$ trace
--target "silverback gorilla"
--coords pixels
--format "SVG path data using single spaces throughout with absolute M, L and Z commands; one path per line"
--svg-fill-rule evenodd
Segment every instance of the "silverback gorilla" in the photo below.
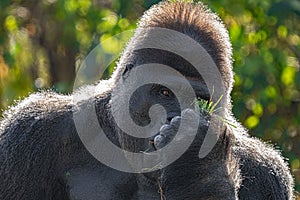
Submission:
M 246 131 L 232 116 L 230 94 L 233 85 L 232 52 L 228 34 L 223 24 L 217 16 L 200 3 L 165 1 L 154 6 L 143 15 L 133 37 L 125 49 L 111 78 L 96 84 L 84 87 L 69 96 L 60 95 L 49 92 L 42 92 L 33 94 L 5 112 L 0 128 L 0 200 L 52 200 L 139 199 L 202 200 L 215 199 L 247 199 L 274 200 L 293 199 L 293 180 L 286 163 L 277 150 L 259 140 L 249 136 Z M 197 112 L 189 107 L 191 103 L 181 104 L 172 90 L 163 85 L 150 83 L 136 89 L 129 101 L 130 118 L 138 125 L 144 127 L 150 123 L 149 111 L 152 105 L 160 104 L 166 112 L 165 122 L 161 123 L 157 133 L 150 137 L 135 137 L 120 129 L 112 114 L 112 103 L 126 96 L 131 86 L 127 81 L 128 76 L 141 66 L 150 63 L 156 63 L 169 66 L 186 78 L 195 92 L 196 98 L 210 100 L 212 94 L 204 82 L 205 77 L 195 69 L 188 60 L 167 50 L 152 48 L 136 48 L 152 35 L 144 31 L 148 28 L 161 28 L 176 31 L 187 36 L 203 47 L 218 69 L 225 89 L 223 99 L 224 118 L 230 121 L 234 126 L 225 123 L 215 113 Z M 181 124 L 191 127 L 196 123 L 199 125 L 190 145 L 179 158 L 167 166 L 143 173 L 130 173 L 117 170 L 105 165 L 97 160 L 85 147 L 79 136 L 74 121 L 74 114 L 88 109 L 93 105 L 98 123 L 109 140 L 118 147 L 130 152 L 155 152 L 161 150 L 173 140 Z M 209 126 L 214 127 L 216 142 L 211 151 L 203 158 L 199 157 L 199 151 Z M 88 133 L 91 121 L 88 116 L 82 119 Z M 203 53 L 192 51 L 189 55 L 202 58 Z M 73 98 L 75 94 L 84 96 L 81 100 L 74 103 Z M 213 74 L 207 79 L 211 80 L 215 78 Z M 190 48 L 182 45 L 183 50 Z M 123 109 L 121 105 L 114 109 Z M 181 41 L 171 41 L 176 44 Z M 118 94 L 113 99 L 112 94 Z M 189 127 L 183 131 L 189 132 Z

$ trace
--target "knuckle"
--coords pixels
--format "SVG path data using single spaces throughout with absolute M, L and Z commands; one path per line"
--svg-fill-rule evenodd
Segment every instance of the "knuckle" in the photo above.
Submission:
M 159 148 L 165 143 L 164 141 L 165 139 L 166 138 L 160 135 L 159 135 L 155 137 L 154 140 L 154 145 Z
M 174 117 L 171 121 L 170 124 L 173 124 L 180 123 L 181 117 L 179 116 Z
M 183 116 L 188 115 L 192 115 L 190 114 L 195 113 L 195 111 L 189 108 L 186 108 L 188 109 L 184 109 L 182 112 L 182 113 Z
M 160 128 L 159 132 L 160 131 L 161 133 L 164 132 L 170 131 L 170 130 L 172 127 L 170 125 L 166 124 L 165 124 Z

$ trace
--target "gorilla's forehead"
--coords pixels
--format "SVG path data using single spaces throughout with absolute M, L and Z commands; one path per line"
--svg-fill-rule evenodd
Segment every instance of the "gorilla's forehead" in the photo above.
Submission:
M 177 70 L 169 67 L 166 65 L 154 63 L 146 64 L 140 65 L 132 69 L 128 74 L 123 81 L 123 86 L 128 89 L 129 88 L 137 88 L 143 85 L 153 84 L 157 85 L 161 85 L 166 87 L 174 91 L 178 92 L 182 95 L 188 95 L 191 88 L 192 88 L 195 94 L 204 98 L 209 99 L 210 95 L 209 96 L 209 91 L 204 81 L 200 77 L 195 77 L 185 76 Z
M 175 54 L 175 53 L 159 49 L 147 48 L 144 49 L 134 50 L 130 57 L 129 57 L 127 62 L 133 63 L 135 67 L 137 67 L 144 64 L 156 63 L 161 64 L 172 67 L 183 75 L 187 77 L 191 77 L 196 78 L 203 80 L 201 75 L 193 65 L 185 59 L 179 55 Z

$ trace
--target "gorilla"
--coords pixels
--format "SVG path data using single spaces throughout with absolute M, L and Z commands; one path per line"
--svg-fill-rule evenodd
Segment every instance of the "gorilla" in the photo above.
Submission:
M 294 199 L 293 180 L 286 163 L 278 151 L 258 139 L 249 136 L 246 131 L 232 116 L 230 95 L 233 84 L 232 59 L 232 49 L 227 30 L 219 18 L 201 3 L 191 3 L 179 1 L 164 1 L 147 10 L 140 20 L 134 35 L 125 49 L 111 78 L 91 85 L 84 86 L 70 95 L 61 95 L 47 91 L 33 94 L 5 112 L 0 127 L 0 200 L 49 200 L 140 199 L 154 200 L 159 199 L 186 200 L 231 199 L 252 199 L 271 200 Z M 132 162 L 130 155 L 157 155 L 157 160 L 162 163 L 171 158 L 177 158 L 164 165 L 151 166 L 143 171 L 132 171 L 120 170 L 98 160 L 102 153 L 109 156 L 110 163 L 119 163 L 135 167 L 136 163 Z M 215 110 L 222 110 L 220 113 L 194 109 L 195 99 L 185 94 L 189 89 L 180 86 L 183 78 L 188 83 L 197 99 L 216 102 L 221 99 Z M 185 36 L 190 40 L 194 41 L 193 45 L 173 38 L 172 35 L 164 34 L 156 35 L 154 29 L 172 31 Z M 155 48 L 149 38 L 164 42 L 168 45 L 175 45 L 172 51 L 167 48 Z M 214 81 L 218 79 L 217 73 L 206 73 L 212 66 L 216 66 L 224 90 L 219 90 L 218 84 L 214 85 Z M 215 138 L 205 155 L 200 156 L 201 148 L 207 143 L 206 138 Z M 144 132 L 137 128 L 132 129 L 135 135 L 121 128 L 130 119 L 134 122 L 127 127 L 140 127 Z M 105 146 L 109 143 L 122 150 L 123 155 L 117 155 Z M 98 140 L 96 126 L 100 126 L 104 133 L 104 139 Z M 206 70 L 200 70 L 191 60 L 200 59 L 200 65 L 205 65 Z M 187 58 L 173 51 L 186 52 Z M 183 150 L 180 155 L 175 155 L 181 146 Z M 158 79 L 162 81 L 151 83 L 151 79 Z M 143 83 L 140 87 L 134 88 L 136 83 Z M 93 145 L 103 151 L 92 150 Z M 198 50 L 193 49 L 192 45 L 199 46 Z M 139 71 L 146 65 L 150 65 L 143 71 Z M 207 82 L 213 82 L 214 88 Z M 74 102 L 74 96 L 80 97 Z M 163 84 L 170 80 L 171 84 Z M 170 70 L 164 70 L 167 65 Z M 123 112 L 126 107 L 129 111 Z M 94 110 L 95 116 L 91 114 Z

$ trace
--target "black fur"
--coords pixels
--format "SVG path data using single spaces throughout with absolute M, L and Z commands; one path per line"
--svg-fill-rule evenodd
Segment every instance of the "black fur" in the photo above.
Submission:
M 187 107 L 179 109 L 176 98 L 167 98 L 160 96 L 161 86 L 151 87 L 146 86 L 133 97 L 130 106 L 133 120 L 142 125 L 149 123 L 148 111 L 151 104 L 159 103 L 165 107 L 168 113 L 166 124 L 159 134 L 160 139 L 151 138 L 145 139 L 135 138 L 124 133 L 117 127 L 111 114 L 111 93 L 118 90 L 120 98 L 127 91 L 119 91 L 117 87 L 133 68 L 142 64 L 155 62 L 177 67 L 179 62 L 183 68 L 177 69 L 187 77 L 192 82 L 201 86 L 199 97 L 208 99 L 209 95 L 203 85 L 201 75 L 193 71 L 192 67 L 185 60 L 170 53 L 151 49 L 135 51 L 135 46 L 142 41 L 136 40 L 139 33 L 138 27 L 135 36 L 127 46 L 111 79 L 107 81 L 101 81 L 98 85 L 87 86 L 76 92 L 81 94 L 84 98 L 76 104 L 72 103 L 72 96 L 65 96 L 47 92 L 33 94 L 5 112 L 0 127 L 0 200 L 32 200 L 119 199 L 176 199 L 180 200 L 185 199 L 195 200 L 202 199 L 251 199 L 272 200 L 293 199 L 293 180 L 286 163 L 277 150 L 257 139 L 249 137 L 246 131 L 234 118 L 231 113 L 230 93 L 233 85 L 232 58 L 232 50 L 227 31 L 218 17 L 201 4 L 197 4 L 177 2 L 162 2 L 146 12 L 139 22 L 139 27 L 164 27 L 184 33 L 197 41 L 205 48 L 219 68 L 226 90 L 226 116 L 237 128 L 225 124 L 214 115 L 200 115 L 199 129 L 195 139 L 190 147 L 180 158 L 170 165 L 155 172 L 140 174 L 128 174 L 111 169 L 97 161 L 84 147 L 77 134 L 73 119 L 73 113 L 80 112 L 91 105 L 95 105 L 98 121 L 109 139 L 116 145 L 128 150 L 136 152 L 149 150 L 153 151 L 167 144 L 173 137 L 179 123 L 195 123 L 192 118 L 188 121 L 182 122 L 180 110 L 192 116 L 196 113 Z M 207 157 L 201 159 L 197 156 L 209 122 L 214 128 L 218 137 L 217 143 Z M 154 146 L 149 145 L 150 140 L 154 140 Z M 90 122 L 87 117 L 86 123 Z

